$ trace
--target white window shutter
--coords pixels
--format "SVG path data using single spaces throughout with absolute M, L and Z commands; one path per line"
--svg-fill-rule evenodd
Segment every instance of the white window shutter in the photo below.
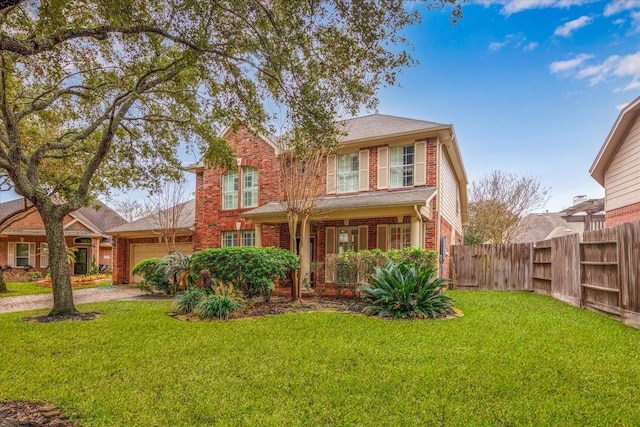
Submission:
M 414 169 L 414 185 L 426 185 L 426 142 L 416 142 L 414 148 L 415 152 Z
M 378 225 L 377 228 L 377 249 L 379 249 L 383 252 L 387 252 L 388 242 L 388 226 L 386 225 Z
M 389 151 L 388 147 L 379 147 L 378 150 L 378 182 L 377 189 L 387 189 L 389 184 Z
M 337 166 L 337 160 L 335 155 L 329 155 L 327 158 L 327 194 L 333 194 L 336 192 Z
M 36 244 L 34 243 L 29 243 L 29 265 L 35 268 L 36 264 Z
M 39 267 L 42 268 L 47 268 L 48 266 L 48 258 L 49 260 L 48 251 L 48 243 L 41 243 L 40 246 L 40 263 Z
M 13 242 L 9 242 L 8 245 L 8 255 L 7 264 L 12 267 L 16 266 L 15 265 L 15 243 Z
M 369 191 L 369 150 L 359 150 L 359 191 Z

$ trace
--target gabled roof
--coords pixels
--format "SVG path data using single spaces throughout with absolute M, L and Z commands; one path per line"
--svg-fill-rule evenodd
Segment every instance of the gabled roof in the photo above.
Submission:
M 78 220 L 87 228 L 92 231 L 84 233 L 90 233 L 101 234 L 108 229 L 126 223 L 126 221 L 117 213 L 100 201 L 96 201 L 93 207 L 82 207 L 68 215 Z M 7 218 L 12 214 L 21 211 L 25 206 L 29 207 L 33 207 L 32 203 L 24 198 L 9 201 L 0 204 L 0 219 Z M 34 230 L 21 230 L 27 233 L 34 233 Z M 80 231 L 74 229 L 74 234 L 81 233 Z M 14 233 L 19 230 L 13 230 Z
M 348 134 L 341 139 L 343 143 L 348 143 L 363 140 L 382 138 L 386 138 L 425 131 L 433 131 L 450 127 L 451 125 L 427 121 L 394 116 L 381 114 L 373 114 L 371 115 L 354 118 L 338 122 L 338 129 Z
M 154 213 L 138 220 L 115 227 L 106 231 L 107 234 L 114 235 L 127 233 L 146 232 L 158 231 L 158 225 Z M 177 206 L 181 207 L 180 215 L 177 226 L 178 229 L 192 229 L 195 224 L 195 199 L 192 199 Z
M 590 169 L 591 176 L 599 183 L 603 186 L 605 185 L 604 180 L 605 172 L 618 149 L 638 116 L 640 109 L 640 96 L 621 110 L 616 120 Z

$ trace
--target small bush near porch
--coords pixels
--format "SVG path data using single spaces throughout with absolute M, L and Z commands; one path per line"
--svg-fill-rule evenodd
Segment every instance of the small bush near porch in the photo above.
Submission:
M 80 426 L 99 425 L 146 426 L 304 425 L 415 426 L 542 425 L 585 426 L 640 425 L 640 331 L 589 311 L 580 310 L 546 297 L 530 293 L 450 292 L 466 315 L 460 319 L 410 322 L 326 312 L 292 314 L 225 322 L 181 322 L 167 316 L 170 302 L 115 302 L 84 306 L 82 311 L 101 310 L 103 315 L 94 321 L 38 324 L 23 321 L 24 313 L 0 314 L 3 344 L 0 348 L 0 400 L 46 401 L 59 406 Z

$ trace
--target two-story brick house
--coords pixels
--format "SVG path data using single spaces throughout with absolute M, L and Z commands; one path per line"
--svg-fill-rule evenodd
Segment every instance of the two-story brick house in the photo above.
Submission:
M 346 134 L 337 152 L 326 158 L 326 173 L 322 182 L 323 194 L 318 198 L 316 213 L 310 218 L 311 224 L 306 235 L 297 237 L 304 240 L 307 251 L 301 255 L 303 262 L 303 274 L 307 274 L 312 261 L 322 262 L 326 255 L 348 250 L 401 248 L 410 247 L 448 251 L 451 244 L 462 243 L 463 225 L 466 221 L 467 203 L 467 178 L 457 142 L 453 125 L 376 114 L 344 121 L 341 125 Z M 256 135 L 245 129 L 234 132 L 228 129 L 223 134 L 237 152 L 237 168 L 230 170 L 206 169 L 201 163 L 188 168 L 196 174 L 196 200 L 194 250 L 212 247 L 235 246 L 266 246 L 289 247 L 288 226 L 282 202 L 283 191 L 280 179 L 277 145 L 272 137 Z M 448 276 L 448 257 L 442 256 L 443 275 Z M 315 279 L 323 283 L 324 275 L 321 270 Z

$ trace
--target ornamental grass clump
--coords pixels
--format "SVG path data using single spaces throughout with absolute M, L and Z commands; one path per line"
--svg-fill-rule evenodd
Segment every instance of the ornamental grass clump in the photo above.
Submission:
M 365 307 L 364 313 L 397 319 L 428 318 L 437 318 L 454 314 L 453 299 L 443 291 L 446 286 L 446 280 L 437 277 L 432 268 L 426 268 L 407 262 L 396 263 L 389 261 L 382 267 L 377 267 L 371 278 L 371 284 L 359 286 Z
M 246 307 L 246 303 L 240 291 L 231 284 L 226 284 L 220 281 L 213 279 L 208 271 L 204 270 L 201 272 L 202 282 L 202 287 L 190 287 L 184 292 L 177 295 L 173 307 L 174 313 L 179 315 L 196 316 L 202 319 L 220 319 L 225 320 L 229 318 L 234 311 Z

